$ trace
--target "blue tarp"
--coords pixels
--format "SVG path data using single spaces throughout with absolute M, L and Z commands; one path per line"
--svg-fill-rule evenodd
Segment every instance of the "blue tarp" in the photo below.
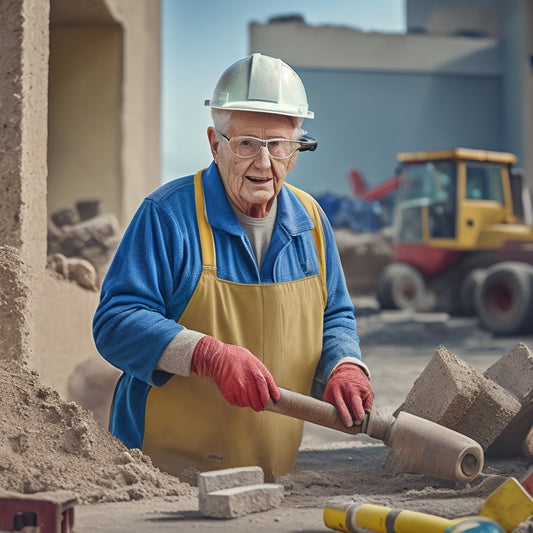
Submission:
M 378 231 L 383 225 L 382 220 L 382 207 L 380 202 L 376 201 L 370 201 L 328 193 L 317 195 L 314 196 L 324 211 L 333 227 L 336 228 L 346 228 L 359 233 L 366 233 Z

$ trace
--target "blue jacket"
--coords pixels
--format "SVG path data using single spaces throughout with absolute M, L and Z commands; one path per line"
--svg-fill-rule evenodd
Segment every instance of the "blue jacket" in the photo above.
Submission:
M 106 360 L 124 372 L 116 388 L 110 430 L 130 447 L 141 447 L 144 427 L 144 405 L 150 386 L 162 386 L 172 375 L 155 368 L 168 343 L 184 328 L 177 323 L 194 291 L 202 270 L 202 264 L 195 210 L 193 175 L 171 181 L 160 187 L 142 202 L 123 237 L 103 283 L 100 302 L 94 317 L 93 332 L 97 349 Z M 277 218 L 270 245 L 259 271 L 251 245 L 228 200 L 216 165 L 212 164 L 202 175 L 207 215 L 214 234 L 218 278 L 243 283 L 272 283 L 290 281 L 317 274 L 319 270 L 317 255 L 311 231 L 313 224 L 303 205 L 288 188 L 283 186 L 278 196 Z M 324 315 L 323 351 L 314 379 L 325 384 L 332 369 L 343 357 L 361 358 L 353 305 L 347 289 L 331 226 L 322 212 L 322 221 L 326 244 L 326 265 L 328 300 Z

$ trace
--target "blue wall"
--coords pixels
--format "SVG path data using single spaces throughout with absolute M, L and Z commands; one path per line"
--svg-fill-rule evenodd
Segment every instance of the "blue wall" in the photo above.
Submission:
M 315 70 L 298 68 L 298 72 L 305 85 L 311 110 L 315 111 L 315 119 L 304 121 L 304 128 L 319 140 L 318 151 L 301 153 L 288 181 L 314 194 L 329 192 L 351 195 L 348 174 L 351 168 L 358 168 L 370 185 L 376 185 L 393 175 L 396 165 L 396 153 L 404 151 L 435 150 L 462 147 L 504 151 L 503 120 L 501 109 L 502 95 L 502 82 L 500 76 L 489 77 L 445 74 L 365 72 L 355 71 Z

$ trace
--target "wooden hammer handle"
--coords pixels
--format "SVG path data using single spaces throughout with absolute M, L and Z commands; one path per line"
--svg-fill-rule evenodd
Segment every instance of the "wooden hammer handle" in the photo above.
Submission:
M 366 424 L 358 426 L 346 427 L 342 421 L 336 409 L 332 404 L 318 400 L 309 396 L 291 391 L 283 388 L 279 388 L 281 395 L 280 400 L 275 404 L 271 399 L 266 406 L 266 410 L 295 418 L 354 435 L 362 432 Z

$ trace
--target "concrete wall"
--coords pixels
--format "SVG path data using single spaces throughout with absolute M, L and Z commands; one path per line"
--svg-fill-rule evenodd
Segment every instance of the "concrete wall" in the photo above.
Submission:
M 502 118 L 498 105 L 502 91 L 500 79 L 492 76 L 480 77 L 418 74 L 400 75 L 396 73 L 329 71 L 326 83 L 322 72 L 308 69 L 298 69 L 308 93 L 316 119 L 306 122 L 305 128 L 319 139 L 319 148 L 315 153 L 301 153 L 290 177 L 291 181 L 312 193 L 334 192 L 346 194 L 350 192 L 348 170 L 358 167 L 368 182 L 375 185 L 392 176 L 396 166 L 396 154 L 403 151 L 432 150 L 460 146 L 477 148 L 498 149 L 503 145 Z
M 120 216 L 122 211 L 121 186 L 122 179 L 121 156 L 122 130 L 121 124 L 122 94 L 122 30 L 118 24 L 99 26 L 80 26 L 72 27 L 65 25 L 53 27 L 51 33 L 48 164 L 48 211 L 51 213 L 60 208 L 73 205 L 77 200 L 85 198 L 103 198 L 102 209 Z
M 15 0 L 0 3 L 0 145 L 0 356 L 9 359 L 29 358 L 34 338 L 35 326 L 34 315 L 35 303 L 46 262 L 46 153 L 47 131 L 48 33 L 48 4 L 39 0 Z
M 57 277 L 47 268 L 47 216 L 52 209 L 70 206 L 79 199 L 98 198 L 103 200 L 103 210 L 114 212 L 125 226 L 144 197 L 160 184 L 160 2 L 156 0 L 12 0 L 0 3 L 0 212 L 0 358 L 23 359 L 39 371 L 44 382 L 66 395 L 71 375 L 80 364 L 89 360 L 102 362 L 95 349 L 91 334 L 92 318 L 99 295 Z
M 516 153 L 521 167 L 525 170 L 531 190 L 533 190 L 533 159 L 531 153 L 533 142 L 533 13 L 533 3 L 528 0 L 515 0 L 511 2 L 503 0 L 459 0 L 451 2 L 442 2 L 442 0 L 406 0 L 408 30 L 415 30 L 427 33 L 459 33 L 472 32 L 492 36 L 499 39 L 502 56 L 502 78 L 503 90 L 500 105 L 502 109 L 504 145 L 502 149 Z
M 69 205 L 81 198 L 102 198 L 104 210 L 115 213 L 125 227 L 146 194 L 160 185 L 160 1 L 106 0 L 81 0 L 75 7 L 65 0 L 52 0 L 50 70 L 49 170 L 48 207 L 52 210 Z

